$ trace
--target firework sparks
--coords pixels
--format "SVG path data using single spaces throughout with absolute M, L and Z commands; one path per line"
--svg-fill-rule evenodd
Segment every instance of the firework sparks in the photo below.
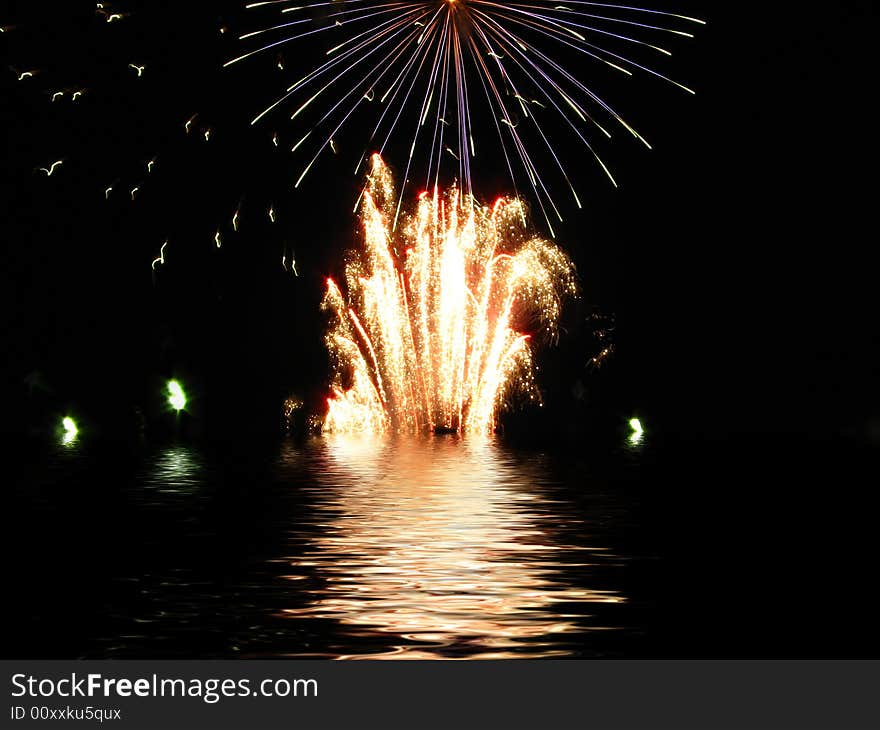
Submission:
M 166 240 L 162 245 L 160 249 L 159 256 L 152 262 L 151 267 L 155 272 L 158 265 L 165 265 L 165 260 L 164 255 L 165 249 L 168 245 L 169 241 Z
M 540 148 L 581 208 L 572 173 L 551 140 L 560 125 L 578 145 L 582 145 L 613 184 L 617 183 L 597 152 L 593 136 L 611 137 L 614 125 L 650 148 L 645 138 L 584 80 L 584 74 L 567 71 L 562 59 L 582 58 L 599 69 L 630 76 L 643 73 L 692 93 L 688 87 L 651 68 L 655 57 L 672 55 L 661 43 L 666 39 L 693 37 L 684 29 L 705 21 L 683 15 L 623 5 L 576 0 L 566 6 L 540 0 L 503 3 L 492 0 L 353 0 L 344 6 L 331 0 L 300 3 L 281 1 L 252 3 L 246 7 L 280 12 L 279 23 L 242 35 L 241 40 L 260 38 L 260 45 L 227 62 L 227 66 L 296 41 L 326 37 L 331 45 L 319 64 L 288 87 L 283 95 L 255 118 L 253 124 L 284 104 L 292 105 L 291 120 L 314 111 L 308 132 L 310 152 L 296 187 L 325 150 L 337 152 L 336 136 L 364 104 L 376 104 L 381 111 L 355 170 L 356 174 L 373 150 L 384 153 L 395 130 L 403 125 L 413 129 L 404 181 L 408 181 L 417 151 L 425 155 L 425 187 L 430 189 L 440 184 L 441 169 L 453 172 L 465 197 L 471 193 L 471 159 L 477 155 L 476 137 L 478 129 L 476 104 L 488 111 L 489 127 L 499 142 L 505 166 L 516 191 L 524 177 L 552 233 L 552 219 L 562 219 L 533 148 Z
M 146 136 L 153 130 L 143 125 L 152 104 L 149 88 L 142 86 L 156 69 L 158 83 L 177 83 L 178 76 L 163 66 L 166 50 L 188 55 L 195 51 L 190 47 L 141 51 L 140 44 L 120 44 L 117 32 L 107 29 L 104 23 L 124 19 L 135 35 L 146 34 L 145 25 L 165 16 L 163 10 L 136 3 L 117 3 L 78 7 L 70 16 L 89 35 L 80 39 L 91 53 L 67 55 L 64 45 L 51 42 L 54 36 L 67 33 L 67 15 L 45 17 L 36 9 L 23 27 L 35 38 L 24 59 L 8 67 L 10 78 L 22 81 L 22 94 L 46 103 L 53 113 L 34 123 L 30 129 L 49 131 L 39 142 L 68 140 L 69 148 L 58 151 L 57 158 L 32 160 L 33 175 L 50 178 L 53 183 L 66 176 L 75 182 L 93 174 L 103 178 L 89 187 L 107 203 L 121 201 L 147 205 L 146 216 L 155 202 L 166 198 L 166 189 L 175 187 L 183 174 L 201 174 L 192 163 L 192 154 L 201 154 L 163 134 L 149 143 L 153 149 L 145 150 Z M 215 132 L 223 131 L 223 116 L 211 118 L 194 108 L 169 110 L 169 122 L 194 141 L 209 143 L 204 169 L 215 169 L 219 179 L 242 158 L 228 145 L 215 149 Z M 96 101 L 124 94 L 125 112 L 114 119 L 86 101 L 94 94 Z M 266 196 L 254 201 L 254 211 L 273 209 L 272 215 L 282 222 L 286 202 Z M 144 246 L 143 257 L 158 272 L 163 262 L 151 246 Z M 181 218 L 170 211 L 184 204 L 182 195 L 173 204 L 167 205 L 156 216 L 170 215 L 172 227 Z M 239 232 L 246 221 L 238 211 L 233 216 L 232 232 Z M 216 212 L 211 210 L 211 219 L 203 228 L 212 237 L 216 226 Z M 96 54 L 108 60 L 93 70 L 91 59 Z M 225 229 L 220 229 L 223 240 L 216 240 L 212 247 L 227 244 Z M 280 135 L 275 135 L 275 147 L 284 146 Z M 93 13 L 97 13 L 100 23 L 89 22 Z M 126 219 L 139 225 L 143 217 Z M 82 113 L 68 115 L 68 106 Z M 160 236 L 167 227 L 152 232 Z M 213 165 L 221 153 L 225 159 Z M 41 31 L 44 21 L 48 34 Z M 127 11 L 137 5 L 138 12 Z M 13 28 L 3 25 L 4 32 Z
M 44 167 L 37 169 L 40 171 L 45 173 L 47 177 L 51 177 L 55 172 L 56 168 L 60 167 L 63 164 L 64 160 L 58 160 L 50 164 L 48 168 Z
M 587 366 L 592 369 L 599 369 L 612 357 L 616 350 L 616 346 L 614 342 L 615 324 L 615 316 L 611 314 L 604 314 L 596 310 L 588 319 L 588 323 L 592 325 L 592 335 L 598 350 L 587 362 Z
M 555 335 L 563 298 L 577 293 L 573 265 L 561 249 L 526 232 L 522 201 L 499 199 L 490 209 L 465 200 L 459 188 L 422 194 L 413 213 L 403 215 L 397 234 L 390 230 L 398 205 L 390 173 L 378 155 L 374 155 L 368 185 L 362 197 L 363 250 L 348 261 L 344 290 L 330 278 L 323 306 L 333 317 L 326 341 L 337 367 L 324 428 L 331 431 L 391 431 L 458 430 L 484 433 L 495 427 L 497 411 L 517 392 L 537 401 L 529 335 L 519 331 L 523 326 L 551 339 Z

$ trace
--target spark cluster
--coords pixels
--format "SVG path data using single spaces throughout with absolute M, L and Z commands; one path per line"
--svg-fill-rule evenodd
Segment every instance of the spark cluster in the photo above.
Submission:
M 587 360 L 587 367 L 593 369 L 599 369 L 612 357 L 616 350 L 614 339 L 616 327 L 614 314 L 608 314 L 598 311 L 594 311 L 587 320 L 592 330 L 592 338 L 597 349 L 594 355 Z
M 550 340 L 556 336 L 563 300 L 578 291 L 573 263 L 559 247 L 529 234 L 522 200 L 501 198 L 490 207 L 481 206 L 456 187 L 421 194 L 413 212 L 404 212 L 396 229 L 393 225 L 399 207 L 391 173 L 376 153 L 361 204 L 362 245 L 347 261 L 343 287 L 329 278 L 323 304 L 331 319 L 326 339 L 335 366 L 324 430 L 340 432 L 492 431 L 499 409 L 516 394 L 538 401 L 531 347 L 533 337 Z

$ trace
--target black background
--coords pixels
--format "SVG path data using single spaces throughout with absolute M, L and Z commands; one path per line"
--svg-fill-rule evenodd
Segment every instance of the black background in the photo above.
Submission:
M 708 20 L 663 69 L 699 91 L 694 98 L 656 81 L 609 88 L 619 106 L 655 146 L 650 153 L 622 136 L 604 152 L 621 186 L 613 190 L 585 157 L 572 159 L 581 172 L 583 212 L 561 199 L 567 221 L 556 232 L 578 266 L 584 295 L 569 307 L 560 344 L 539 356 L 550 417 L 565 425 L 594 413 L 572 405 L 571 385 L 580 378 L 612 425 L 637 411 L 668 446 L 651 470 L 676 479 L 663 494 L 645 495 L 643 518 L 671 560 L 661 586 L 660 653 L 865 654 L 875 651 L 865 558 L 873 554 L 870 512 L 878 426 L 877 349 L 871 246 L 874 156 L 871 69 L 873 4 L 841 3 L 815 10 L 799 4 L 679 3 L 674 9 Z M 271 59 L 223 72 L 218 66 L 240 48 L 231 37 L 246 19 L 236 3 L 151 3 L 113 28 L 73 3 L 5 3 L 2 22 L 21 26 L 0 38 L 5 67 L 42 69 L 37 78 L 18 83 L 12 70 L 2 74 L 2 122 L 7 130 L 2 182 L 5 253 L 0 289 L 7 397 L 2 427 L 12 434 L 44 427 L 72 409 L 93 432 L 108 434 L 137 407 L 151 413 L 165 377 L 182 377 L 191 388 L 193 418 L 207 431 L 226 434 L 276 428 L 280 400 L 295 391 L 318 409 L 328 377 L 318 308 L 325 276 L 338 273 L 357 221 L 351 212 L 360 181 L 350 173 L 359 150 L 322 161 L 299 190 L 291 189 L 303 161 L 275 151 L 269 140 L 273 126 L 247 128 L 247 120 L 282 88 Z M 599 375 L 584 370 L 591 345 L 585 318 L 594 305 L 617 315 L 617 355 Z M 510 188 L 497 164 L 474 165 L 478 191 L 486 200 Z M 58 79 L 89 88 L 79 107 L 47 101 Z M 207 144 L 183 134 L 182 123 L 194 113 L 217 133 Z M 295 248 L 300 277 L 294 278 L 279 265 L 285 246 Z M 39 369 L 50 390 L 36 398 L 23 379 Z M 167 264 L 154 276 L 149 264 L 168 237 Z M 63 156 L 66 162 L 52 179 L 34 170 Z M 233 235 L 228 220 L 241 202 L 243 221 L 241 234 Z M 143 79 L 135 79 L 128 61 L 148 64 Z M 385 155 L 393 170 L 403 167 L 396 148 Z M 278 225 L 267 222 L 268 203 L 279 209 Z M 127 191 L 143 181 L 142 194 L 131 204 Z M 226 242 L 218 251 L 212 240 L 219 226 Z M 112 199 L 105 202 L 103 189 L 118 179 Z M 157 154 L 155 178 L 142 169 Z

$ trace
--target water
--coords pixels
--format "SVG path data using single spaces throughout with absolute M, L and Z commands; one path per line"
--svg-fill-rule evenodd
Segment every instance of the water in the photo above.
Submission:
M 872 503 L 877 447 L 868 440 L 740 436 L 673 438 L 650 429 L 640 443 L 614 433 L 603 442 L 581 437 L 541 448 L 447 436 L 419 439 L 230 440 L 228 444 L 95 442 L 85 434 L 66 446 L 7 441 L 0 506 L 4 562 L 4 658 L 206 658 L 261 657 L 371 658 L 608 657 L 876 657 L 879 645 L 874 596 L 876 513 Z
M 633 552 L 633 495 L 584 457 L 514 449 L 498 441 L 440 437 L 369 439 L 330 437 L 259 445 L 242 443 L 221 448 L 183 443 L 134 448 L 77 441 L 29 456 L 12 489 L 14 571 L 16 628 L 11 651 L 20 655 L 107 658 L 169 657 L 483 658 L 617 655 L 633 645 L 643 631 L 643 605 L 627 588 L 628 566 L 645 558 Z M 622 448 L 609 461 L 618 477 L 639 462 L 638 448 Z

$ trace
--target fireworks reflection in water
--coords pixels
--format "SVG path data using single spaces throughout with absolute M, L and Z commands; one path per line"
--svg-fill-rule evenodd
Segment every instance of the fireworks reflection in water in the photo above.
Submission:
M 616 560 L 607 548 L 591 544 L 589 524 L 571 514 L 558 495 L 547 494 L 545 470 L 538 459 L 524 460 L 505 450 L 491 437 L 369 438 L 334 434 L 321 441 L 325 468 L 316 491 L 316 510 L 311 519 L 324 529 L 295 550 L 296 556 L 280 560 L 297 590 L 298 607 L 283 609 L 278 616 L 297 621 L 318 619 L 340 624 L 349 647 L 365 646 L 340 658 L 496 658 L 570 655 L 586 633 L 614 628 L 600 623 L 612 613 L 606 605 L 626 602 L 619 590 L 591 588 L 584 584 Z M 293 450 L 286 456 L 295 462 L 309 456 Z M 572 518 L 560 525 L 559 508 Z

